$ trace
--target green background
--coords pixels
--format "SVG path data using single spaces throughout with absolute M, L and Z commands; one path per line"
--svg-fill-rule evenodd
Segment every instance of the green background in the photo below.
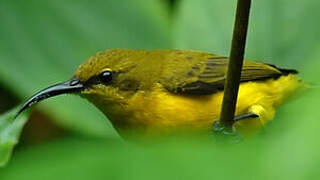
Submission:
M 260 179 L 314 179 L 319 176 L 320 158 L 319 126 L 320 70 L 320 45 L 319 0 L 302 1 L 296 0 L 253 1 L 249 30 L 246 58 L 275 64 L 285 67 L 298 69 L 302 78 L 312 87 L 298 98 L 279 108 L 274 121 L 267 126 L 264 134 L 241 144 L 229 146 L 221 146 L 206 142 L 179 142 L 144 146 L 127 143 L 121 140 L 105 117 L 92 105 L 85 100 L 75 96 L 62 96 L 50 99 L 36 106 L 37 110 L 46 116 L 54 127 L 64 131 L 63 135 L 36 143 L 24 143 L 18 147 L 7 167 L 0 169 L 0 179 L 107 179 Z M 97 51 L 112 48 L 168 49 L 172 48 L 200 50 L 228 56 L 231 39 L 236 4 L 236 0 L 180 0 L 172 4 L 163 0 L 109 0 L 101 1 L 77 0 L 54 1 L 27 0 L 1 0 L 0 5 L 0 86 L 3 90 L 0 104 L 11 104 L 5 97 L 8 91 L 14 100 L 20 103 L 38 90 L 53 84 L 69 79 L 77 67 Z M 34 133 L 42 136 L 41 129 L 33 128 Z M 31 116 L 30 122 L 38 117 Z

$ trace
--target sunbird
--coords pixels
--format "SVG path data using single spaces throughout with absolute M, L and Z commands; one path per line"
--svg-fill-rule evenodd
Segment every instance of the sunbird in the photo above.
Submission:
M 133 137 L 146 138 L 160 136 L 169 136 L 181 133 L 189 133 L 210 134 L 214 123 L 220 119 L 220 114 L 227 68 L 229 58 L 203 52 L 188 50 L 146 50 L 112 49 L 103 51 L 97 53 L 84 63 L 80 65 L 70 80 L 49 87 L 37 93 L 25 102 L 17 113 L 19 114 L 27 108 L 36 103 L 45 99 L 62 94 L 76 94 L 88 100 L 104 113 L 117 131 L 123 138 L 128 139 Z M 304 84 L 297 75 L 297 70 L 279 68 L 274 65 L 264 63 L 244 60 L 234 121 L 234 128 L 245 136 L 260 129 L 274 117 L 276 108 L 297 92 Z

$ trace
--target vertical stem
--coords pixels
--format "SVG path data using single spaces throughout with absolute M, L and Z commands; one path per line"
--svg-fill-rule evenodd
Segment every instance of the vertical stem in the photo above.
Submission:
M 220 123 L 226 128 L 231 129 L 233 124 L 233 120 L 235 112 L 237 99 L 242 67 L 243 63 L 245 48 L 247 33 L 249 17 L 250 12 L 251 0 L 238 0 L 236 15 L 236 19 L 235 22 L 233 35 L 232 44 L 230 55 L 230 59 L 227 72 L 225 86 L 224 90 L 224 94 L 222 106 Z

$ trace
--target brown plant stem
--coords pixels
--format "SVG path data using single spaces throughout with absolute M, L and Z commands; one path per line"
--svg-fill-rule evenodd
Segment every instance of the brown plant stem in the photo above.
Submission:
M 221 117 L 220 121 L 221 125 L 228 129 L 232 129 L 234 115 L 235 113 L 237 99 L 242 67 L 243 63 L 245 48 L 247 33 L 249 17 L 251 4 L 251 0 L 238 0 L 237 7 L 236 16 L 233 35 L 231 50 L 230 55 L 230 59 L 228 67 L 224 89 L 224 94 L 221 113 Z

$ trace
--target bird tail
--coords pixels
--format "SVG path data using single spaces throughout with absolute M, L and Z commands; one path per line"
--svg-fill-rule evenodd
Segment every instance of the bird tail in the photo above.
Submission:
M 299 72 L 297 70 L 293 69 L 287 69 L 281 68 L 277 68 L 283 75 L 294 74 L 298 74 Z
M 278 70 L 284 75 L 294 74 L 298 74 L 299 72 L 297 70 L 293 69 L 280 68 L 272 64 L 268 64 L 268 63 L 266 64 Z

